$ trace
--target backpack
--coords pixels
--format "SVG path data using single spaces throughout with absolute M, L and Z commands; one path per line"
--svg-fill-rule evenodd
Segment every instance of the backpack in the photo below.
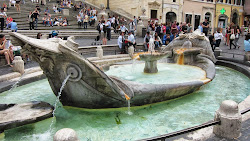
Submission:
M 106 25 L 103 25 L 103 32 L 106 33 L 107 32 L 107 28 Z
M 98 24 L 96 28 L 99 32 L 100 30 L 100 24 Z

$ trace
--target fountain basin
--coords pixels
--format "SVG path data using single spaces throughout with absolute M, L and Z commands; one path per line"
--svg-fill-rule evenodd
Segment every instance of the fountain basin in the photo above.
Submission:
M 141 54 L 140 55 L 139 54 L 140 60 L 145 61 L 144 73 L 156 73 L 158 72 L 157 65 L 157 61 L 163 58 L 164 57 L 168 56 L 171 52 L 159 53 L 155 52 L 151 53 L 150 52 L 143 54 Z
M 51 120 L 46 120 L 18 128 L 6 130 L 4 134 L 4 137 L 0 138 L 0 141 L 4 141 L 8 140 L 13 141 L 51 141 L 56 132 L 57 131 L 63 128 L 71 128 L 75 130 L 79 136 L 80 141 L 95 140 L 107 140 L 111 141 L 124 140 L 137 140 L 147 138 L 180 130 L 204 123 L 214 118 L 214 113 L 219 107 L 221 102 L 227 99 L 231 99 L 239 103 L 245 99 L 249 95 L 250 87 L 250 79 L 237 71 L 225 67 L 217 66 L 215 79 L 210 83 L 201 87 L 198 91 L 180 98 L 164 102 L 137 107 L 131 107 L 132 115 L 126 114 L 128 108 L 104 109 L 98 109 L 94 110 L 70 107 L 59 105 L 56 112 L 56 124 L 53 124 L 51 131 L 49 133 L 49 127 L 51 123 Z M 11 93 L 5 92 L 0 94 L 0 103 L 23 103 L 29 101 L 46 101 L 53 105 L 56 98 L 47 80 L 42 80 L 23 86 L 17 88 Z M 120 119 L 120 123 L 116 123 L 116 119 Z

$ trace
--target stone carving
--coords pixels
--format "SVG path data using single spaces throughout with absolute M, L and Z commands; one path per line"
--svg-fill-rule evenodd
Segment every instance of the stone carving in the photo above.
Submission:
M 17 44 L 23 46 L 23 49 L 37 61 L 40 65 L 47 77 L 54 94 L 57 95 L 62 83 L 67 76 L 71 75 L 62 93 L 60 100 L 63 105 L 68 106 L 80 107 L 93 109 L 102 108 L 106 108 L 127 107 L 127 99 L 130 98 L 131 106 L 138 106 L 172 99 L 193 92 L 203 85 L 209 82 L 213 79 L 215 74 L 214 57 L 208 41 L 200 35 L 182 35 L 171 43 L 167 47 L 162 49 L 161 54 L 168 54 L 169 62 L 176 62 L 178 55 L 175 53 L 177 49 L 181 48 L 185 41 L 190 41 L 192 44 L 191 50 L 187 50 L 183 52 L 185 59 L 185 64 L 197 66 L 201 68 L 207 72 L 207 80 L 197 80 L 190 82 L 175 84 L 163 84 L 159 85 L 153 84 L 142 84 L 130 81 L 122 80 L 115 77 L 109 77 L 99 68 L 87 59 L 83 58 L 77 51 L 74 41 L 66 41 L 59 39 L 39 40 L 30 38 L 15 32 L 10 33 L 13 44 Z
M 54 107 L 49 104 L 44 102 L 30 102 L 32 103 L 14 104 L 0 104 L 0 132 L 5 130 L 21 126 L 27 124 L 33 123 L 52 117 L 53 108 Z

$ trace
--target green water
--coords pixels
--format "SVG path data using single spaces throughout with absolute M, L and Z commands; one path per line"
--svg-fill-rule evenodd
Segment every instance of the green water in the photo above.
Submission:
M 63 128 L 73 128 L 77 133 L 81 141 L 127 141 L 145 138 L 167 133 L 198 125 L 207 121 L 213 119 L 214 113 L 219 107 L 219 104 L 224 100 L 231 99 L 239 103 L 250 94 L 250 79 L 238 72 L 228 68 L 222 67 L 216 67 L 216 77 L 212 82 L 202 87 L 199 91 L 177 99 L 166 102 L 138 107 L 131 108 L 133 115 L 126 114 L 128 108 L 99 110 L 87 110 L 74 108 L 62 107 L 61 104 L 56 112 L 56 121 L 52 128 L 52 132 L 49 132 L 49 127 L 51 122 L 51 118 L 37 123 L 5 131 L 5 137 L 0 137 L 0 141 L 52 141 L 56 131 Z M 21 103 L 30 101 L 41 100 L 54 104 L 55 98 L 46 79 L 16 88 L 13 92 L 5 92 L 0 95 L 0 103 Z
M 201 69 L 198 67 L 191 66 L 185 65 L 170 64 L 164 63 L 159 63 L 157 64 L 158 68 L 158 73 L 154 74 L 149 74 L 143 73 L 143 70 L 145 63 L 139 63 L 141 64 L 131 65 L 133 64 L 125 65 L 119 65 L 111 66 L 109 70 L 105 72 L 108 76 L 109 75 L 115 76 L 123 79 L 145 84 L 171 84 L 187 82 L 204 79 L 206 78 L 206 72 Z

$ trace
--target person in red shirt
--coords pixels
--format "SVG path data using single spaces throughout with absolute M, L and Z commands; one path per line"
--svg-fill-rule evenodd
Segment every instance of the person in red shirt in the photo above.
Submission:
M 176 21 L 172 24 L 171 29 L 171 33 L 174 34 L 178 32 L 177 25 L 176 26 Z
M 6 23 L 7 26 L 6 27 L 7 29 L 11 27 L 11 23 L 13 20 L 10 15 L 8 18 L 7 16 Z

